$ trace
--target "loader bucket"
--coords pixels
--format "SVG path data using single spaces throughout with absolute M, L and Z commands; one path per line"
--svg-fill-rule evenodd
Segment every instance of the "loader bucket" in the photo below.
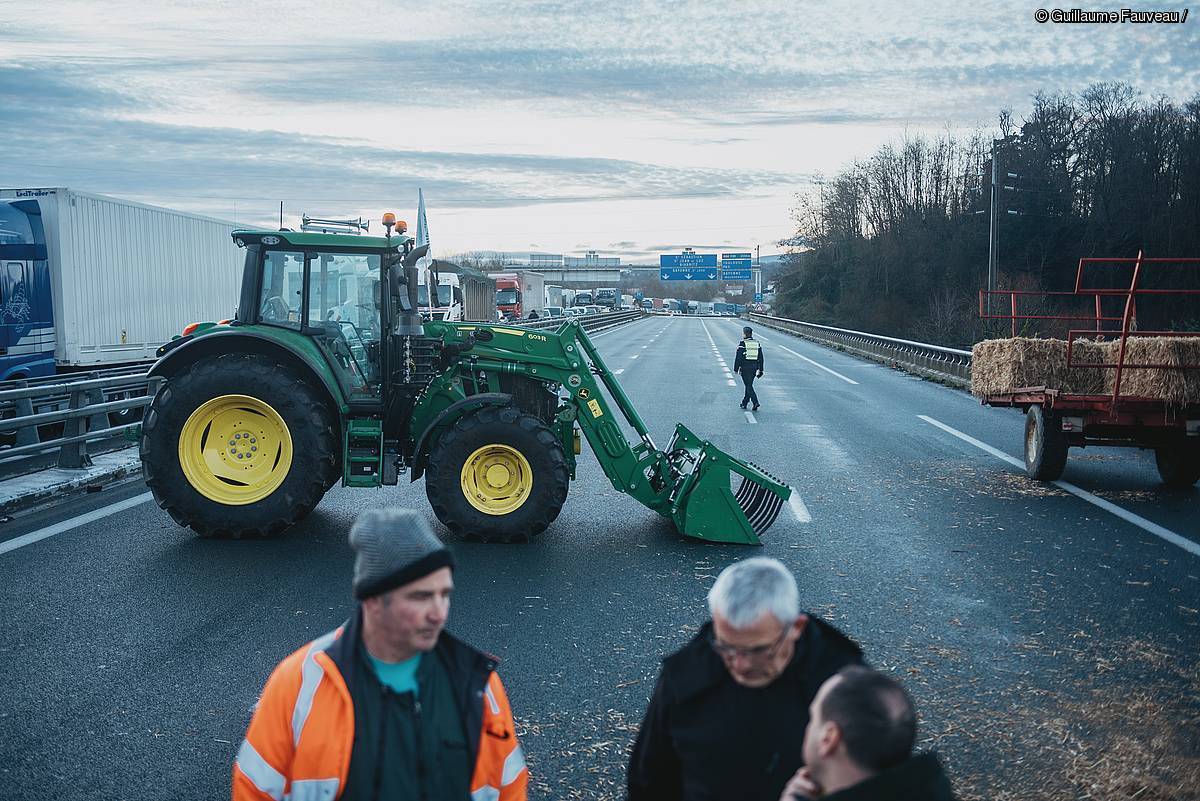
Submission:
M 759 536 L 773 524 L 791 493 L 791 488 L 756 466 L 728 455 L 707 441 L 701 440 L 681 424 L 677 424 L 676 431 L 666 452 L 677 479 L 671 495 L 670 515 L 679 531 L 686 536 L 714 542 L 741 544 L 761 544 Z

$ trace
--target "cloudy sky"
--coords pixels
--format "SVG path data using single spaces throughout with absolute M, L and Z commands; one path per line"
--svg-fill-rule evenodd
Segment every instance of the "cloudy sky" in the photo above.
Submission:
M 436 254 L 482 249 L 579 253 L 591 249 L 645 263 L 684 247 L 780 251 L 775 242 L 789 235 L 791 198 L 814 180 L 908 133 L 990 129 L 1004 105 L 1021 115 L 1036 91 L 1077 91 L 1096 81 L 1126 81 L 1148 95 L 1187 99 L 1200 92 L 1200 8 L 1182 25 L 1053 25 L 1034 22 L 1034 3 L 908 3 L 883 12 L 877 3 L 780 2 L 464 1 L 299 3 L 262 0 L 96 2 L 0 0 L 0 183 L 7 187 L 66 186 L 256 224 L 272 224 L 283 200 L 287 225 L 301 215 L 378 218 L 385 209 L 414 222 L 418 186 L 424 189 Z M 1159 10 L 1178 10 L 1175 4 L 1120 4 Z

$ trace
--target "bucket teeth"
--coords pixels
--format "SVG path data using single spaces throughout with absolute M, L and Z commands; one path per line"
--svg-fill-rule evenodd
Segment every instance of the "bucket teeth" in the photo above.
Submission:
M 734 497 L 755 534 L 759 535 L 766 531 L 774 522 L 778 516 L 782 507 L 782 499 L 772 491 L 750 479 L 743 477 L 742 482 Z

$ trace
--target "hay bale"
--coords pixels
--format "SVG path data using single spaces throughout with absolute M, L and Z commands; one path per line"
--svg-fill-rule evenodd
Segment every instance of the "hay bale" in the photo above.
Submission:
M 1154 369 L 1130 369 L 1127 365 L 1150 364 L 1165 364 L 1169 365 L 1200 364 L 1200 337 L 1130 337 L 1127 341 L 1125 361 L 1126 367 L 1122 373 L 1121 396 L 1134 396 L 1158 399 L 1177 405 L 1200 403 L 1200 368 Z M 1105 392 L 1113 393 L 1115 382 L 1115 369 L 1105 370 Z M 1110 342 L 1105 344 L 1109 352 L 1107 362 L 1115 364 L 1119 351 L 1119 342 Z
M 1067 342 L 1063 339 L 1019 338 L 986 340 L 975 345 L 972 350 L 972 393 L 978 396 L 1008 393 L 1022 388 L 1042 386 L 1072 393 L 1091 394 L 1102 392 L 1105 385 L 1105 369 L 1099 368 L 1067 367 Z M 1073 347 L 1073 362 L 1104 363 L 1109 360 L 1106 344 L 1085 340 L 1076 340 Z

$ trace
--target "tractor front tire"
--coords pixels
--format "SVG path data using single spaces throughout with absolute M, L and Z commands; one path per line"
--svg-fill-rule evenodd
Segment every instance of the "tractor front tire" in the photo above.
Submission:
M 145 479 L 157 503 L 180 525 L 187 526 L 203 537 L 224 538 L 263 537 L 276 535 L 311 512 L 335 480 L 338 460 L 335 418 L 322 394 L 289 368 L 261 355 L 226 354 L 201 360 L 167 381 L 154 398 L 143 421 L 140 453 Z
M 543 421 L 514 407 L 486 407 L 462 417 L 440 437 L 431 454 L 425 478 L 427 496 L 438 519 L 457 536 L 489 542 L 526 542 L 543 531 L 556 519 L 566 499 L 570 481 L 568 464 L 560 440 Z

